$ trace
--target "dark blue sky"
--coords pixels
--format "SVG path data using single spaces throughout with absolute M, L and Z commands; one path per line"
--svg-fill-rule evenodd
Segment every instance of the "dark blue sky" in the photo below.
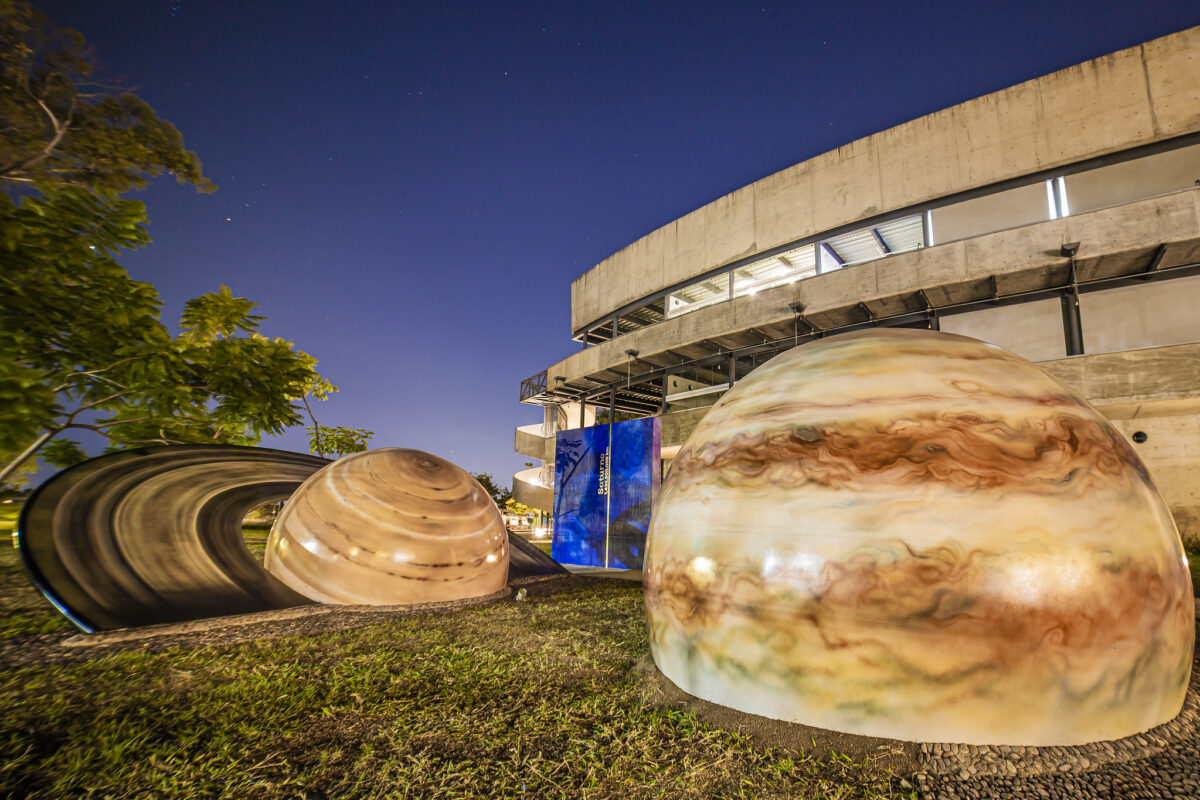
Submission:
M 261 304 L 268 334 L 286 337 L 320 359 L 320 370 L 342 389 L 316 413 L 323 423 L 373 428 L 374 444 L 416 447 L 450 458 L 468 470 L 494 472 L 505 484 L 524 459 L 512 452 L 513 426 L 540 421 L 540 410 L 517 403 L 519 381 L 577 349 L 569 331 L 569 284 L 584 271 L 645 233 L 749 182 L 841 144 L 996 89 L 1200 23 L 1200 6 L 1190 2 L 806 3 L 461 3 L 144 0 L 44 0 L 38 4 L 57 22 L 79 29 L 94 46 L 106 77 L 122 79 L 180 128 L 220 191 L 202 196 L 165 178 L 145 193 L 155 243 L 125 261 L 132 273 L 159 286 L 172 324 L 186 299 L 225 283 Z M 305 450 L 297 428 L 273 444 Z

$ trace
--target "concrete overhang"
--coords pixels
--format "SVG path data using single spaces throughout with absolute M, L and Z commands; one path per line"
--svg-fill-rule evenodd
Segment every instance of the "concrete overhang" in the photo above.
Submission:
M 1033 224 L 883 258 L 718 304 L 650 326 L 575 353 L 547 368 L 547 385 L 597 388 L 632 374 L 760 341 L 764 335 L 781 338 L 806 332 L 793 308 L 802 308 L 802 319 L 822 329 L 865 322 L 868 311 L 878 317 L 921 310 L 927 300 L 934 309 L 952 311 L 957 304 L 1002 298 L 1063 286 L 1070 281 L 1071 260 L 1058 252 L 1065 242 L 1082 242 L 1074 264 L 1078 282 L 1163 271 L 1200 262 L 1200 189 L 1193 189 L 1083 214 Z M 636 368 L 626 350 L 638 351 Z

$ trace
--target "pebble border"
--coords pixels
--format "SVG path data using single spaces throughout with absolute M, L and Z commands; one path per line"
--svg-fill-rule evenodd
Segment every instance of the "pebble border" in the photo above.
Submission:
M 921 769 L 915 776 L 919 784 L 929 774 L 968 780 L 984 776 L 1014 777 L 1060 773 L 1085 772 L 1100 766 L 1135 761 L 1159 754 L 1172 746 L 1194 738 L 1200 726 L 1200 655 L 1193 662 L 1189 685 L 1180 714 L 1171 720 L 1147 731 L 1117 740 L 1070 746 L 971 745 L 947 743 L 920 743 L 918 758 Z

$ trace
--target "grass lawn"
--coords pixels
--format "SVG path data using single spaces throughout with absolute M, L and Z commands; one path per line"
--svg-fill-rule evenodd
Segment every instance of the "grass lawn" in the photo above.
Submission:
M 19 508 L 16 504 L 0 505 L 0 586 L 0 640 L 34 634 L 75 629 L 72 625 L 56 611 L 47 602 L 32 586 L 21 564 L 19 554 L 12 544 Z
M 1197 596 L 1200 597 L 1200 549 L 1187 549 L 1187 556 L 1193 585 L 1193 589 Z
M 244 526 L 242 529 L 247 548 L 260 564 L 264 561 L 266 542 L 270 532 L 270 526 Z
M 262 639 L 241 644 L 193 645 L 150 653 L 135 646 L 116 652 L 88 651 L 92 660 L 0 670 L 0 797 L 239 798 L 621 798 L 914 798 L 913 791 L 873 762 L 837 757 L 821 760 L 797 750 L 770 748 L 699 721 L 692 714 L 648 705 L 631 668 L 647 649 L 640 584 L 612 581 L 442 615 L 393 619 L 353 630 Z M 27 583 L 14 551 L 0 542 L 0 636 L 11 650 L 21 636 L 70 629 Z M 268 531 L 245 529 L 249 548 L 259 556 Z M 1192 576 L 1200 586 L 1200 554 L 1191 553 Z
M 11 545 L 20 507 L 14 504 L 0 507 L 0 640 L 41 633 L 75 630 L 74 626 L 52 608 L 49 604 L 31 584 L 20 562 L 19 552 Z M 261 564 L 270 527 L 244 527 L 243 531 L 248 548 Z
M 795 750 L 769 749 L 697 721 L 693 715 L 647 706 L 629 669 L 647 651 L 640 586 L 622 582 L 605 583 L 443 615 L 397 619 L 350 631 L 154 653 L 131 650 L 72 664 L 40 665 L 0 673 L 0 796 L 316 798 L 509 798 L 906 797 L 910 793 L 872 764 L 841 758 L 819 761 Z

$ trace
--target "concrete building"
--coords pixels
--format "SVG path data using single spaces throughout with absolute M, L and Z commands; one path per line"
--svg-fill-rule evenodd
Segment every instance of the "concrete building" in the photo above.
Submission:
M 544 464 L 514 476 L 514 495 L 531 506 L 551 508 L 555 431 L 592 424 L 597 410 L 662 416 L 663 458 L 669 458 L 721 392 L 773 355 L 816 338 L 871 326 L 923 327 L 961 333 L 1002 346 L 1034 361 L 1088 399 L 1134 442 L 1172 508 L 1184 539 L 1200 540 L 1200 26 L 977 98 L 840 147 L 750 184 L 652 232 L 594 267 L 571 284 L 572 334 L 581 349 L 521 383 L 521 402 L 545 406 L 544 423 L 516 430 L 516 450 Z

